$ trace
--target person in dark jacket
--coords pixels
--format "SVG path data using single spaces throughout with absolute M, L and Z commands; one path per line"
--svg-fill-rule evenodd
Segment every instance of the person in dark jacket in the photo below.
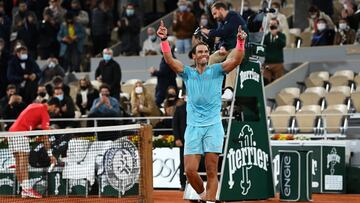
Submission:
M 78 92 L 76 96 L 76 104 L 80 110 L 80 111 L 82 115 L 86 115 L 89 110 L 90 112 L 90 109 L 95 99 L 99 97 L 99 92 L 95 89 L 94 88 L 91 83 L 87 78 L 84 78 L 79 80 L 79 88 Z
M 59 87 L 55 87 L 54 91 L 53 96 L 54 97 L 58 98 L 60 101 L 60 112 L 54 117 L 57 118 L 74 118 L 75 116 L 75 106 L 73 101 L 71 97 L 64 94 L 64 92 L 62 87 L 58 86 Z M 55 123 L 62 129 L 69 127 L 76 127 L 76 125 L 74 122 L 70 121 L 59 121 L 57 122 L 53 122 Z
M 135 9 L 133 4 L 129 3 L 126 8 L 126 11 L 122 18 L 117 22 L 118 28 L 118 32 L 121 43 L 122 42 L 120 50 L 121 54 L 127 56 L 139 55 L 141 48 L 139 39 L 141 24 L 140 25 L 140 20 L 136 13 L 135 14 Z
M 177 87 L 176 78 L 176 72 L 172 71 L 168 64 L 165 61 L 163 56 L 162 58 L 159 66 L 159 70 L 158 70 L 153 67 L 152 66 L 149 70 L 150 75 L 154 77 L 157 77 L 157 83 L 155 91 L 155 99 L 156 105 L 160 108 L 165 98 L 167 91 L 168 87 L 172 86 L 176 88 Z M 175 57 L 174 54 L 173 52 L 173 56 Z
M 120 96 L 120 91 L 121 73 L 121 69 L 119 64 L 114 60 L 113 59 L 113 50 L 109 48 L 107 48 L 103 50 L 103 60 L 100 61 L 95 73 L 95 78 L 102 83 L 105 83 L 110 86 L 110 88 L 111 96 L 119 100 Z
M 58 57 L 59 53 L 59 47 L 60 47 L 59 43 L 57 39 L 57 34 L 59 30 L 59 24 L 57 24 L 53 17 L 53 11 L 49 9 L 45 9 L 43 13 L 43 21 L 40 23 L 39 28 L 39 36 L 38 53 L 41 59 L 44 60 L 52 56 Z
M 180 167 L 179 165 L 180 171 L 179 175 L 180 177 L 181 188 L 182 190 L 185 188 L 186 182 L 186 177 L 184 174 L 184 142 L 184 136 L 186 128 L 186 119 L 187 115 L 186 108 L 186 95 L 182 95 L 184 97 L 177 102 L 172 122 L 173 133 L 175 138 L 175 145 L 180 148 Z
M 0 98 L 0 117 L 1 117 L 4 110 L 9 101 L 11 96 L 17 93 L 16 90 L 16 86 L 12 84 L 8 84 L 10 85 L 7 85 L 6 90 L 6 95 Z
M 328 22 L 324 19 L 319 19 L 317 23 L 317 31 L 313 34 L 311 44 L 311 46 L 322 46 L 333 45 L 335 33 L 336 32 L 332 29 L 328 28 L 327 23 Z
M 11 19 L 5 12 L 4 3 L 2 2 L 0 2 L 0 38 L 2 38 L 5 42 L 6 47 L 5 47 L 9 52 L 10 45 L 10 41 L 11 23 L 12 23 Z
M 37 85 L 39 80 L 41 76 L 41 71 L 38 65 L 32 57 L 28 55 L 28 49 L 24 46 L 18 46 L 16 50 L 15 56 L 9 61 L 7 74 L 8 82 L 16 85 L 18 90 L 24 101 L 26 104 L 32 103 L 36 96 Z
M 103 1 L 98 1 L 97 7 L 92 10 L 91 13 L 92 17 L 91 30 L 91 36 L 94 47 L 93 48 L 93 55 L 99 54 L 101 51 L 107 47 L 110 41 L 110 37 L 111 33 L 113 18 L 111 12 L 105 8 Z
M 10 61 L 10 55 L 6 48 L 4 47 L 6 46 L 5 42 L 1 37 L 0 39 L 0 85 L 0 98 L 6 95 L 6 88 L 8 84 L 7 74 L 7 70 L 9 59 Z
M 285 34 L 280 31 L 279 28 L 279 21 L 276 19 L 274 19 L 270 21 L 270 30 L 266 35 L 264 39 L 265 51 L 265 68 L 263 74 L 263 75 L 265 79 L 264 83 L 269 83 L 277 79 L 283 75 L 284 75 L 284 67 L 283 63 L 284 61 L 284 57 L 283 50 L 286 45 L 286 38 Z
M 27 105 L 22 101 L 22 97 L 19 95 L 15 94 L 11 96 L 10 97 L 10 98 L 7 105 L 5 107 L 2 114 L 3 119 L 16 119 L 20 114 L 26 107 Z M 12 122 L 8 123 L 5 123 L 5 129 L 7 130 L 11 127 L 12 123 Z
M 65 76 L 65 73 L 63 68 L 60 65 L 56 57 L 50 57 L 47 59 L 47 63 L 42 69 L 42 75 L 41 79 L 39 83 L 41 84 L 45 84 L 51 81 L 51 80 L 57 76 L 59 76 L 62 78 L 66 77 Z

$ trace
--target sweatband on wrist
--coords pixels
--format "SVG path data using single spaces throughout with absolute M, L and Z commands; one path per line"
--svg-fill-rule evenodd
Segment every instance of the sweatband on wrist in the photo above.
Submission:
M 245 44 L 245 40 L 243 40 L 237 39 L 236 49 L 240 51 L 244 51 L 245 50 L 245 46 L 244 48 Z
M 171 51 L 171 49 L 168 41 L 162 41 L 160 42 L 161 50 L 163 53 L 170 53 Z

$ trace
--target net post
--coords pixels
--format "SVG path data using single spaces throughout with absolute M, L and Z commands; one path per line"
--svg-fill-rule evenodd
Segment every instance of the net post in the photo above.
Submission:
M 153 183 L 152 152 L 152 126 L 148 124 L 144 125 L 142 125 L 140 129 L 140 153 L 142 165 L 142 173 L 140 173 L 142 177 L 139 179 L 141 179 L 140 186 L 141 184 L 140 194 L 144 199 L 144 203 L 152 203 L 153 201 Z

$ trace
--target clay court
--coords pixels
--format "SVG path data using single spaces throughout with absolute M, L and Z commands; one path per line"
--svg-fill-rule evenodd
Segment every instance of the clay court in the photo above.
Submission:
M 132 199 L 103 198 L 91 197 L 87 198 L 69 197 L 60 198 L 58 197 L 38 199 L 25 199 L 10 197 L 0 197 L 0 202 L 13 203 L 18 203 L 22 202 L 31 203 L 38 203 L 42 202 L 46 203 L 57 202 L 70 202 L 83 203 L 102 202 L 106 203 L 119 202 L 128 203 L 133 202 L 137 202 L 136 200 Z M 313 203 L 356 203 L 360 203 L 360 195 L 356 194 L 313 194 Z M 189 202 L 182 199 L 183 193 L 179 191 L 173 190 L 154 190 L 154 203 L 184 203 Z M 280 202 L 278 197 L 267 200 L 249 201 L 243 201 L 241 202 L 251 203 L 260 202 L 275 203 Z

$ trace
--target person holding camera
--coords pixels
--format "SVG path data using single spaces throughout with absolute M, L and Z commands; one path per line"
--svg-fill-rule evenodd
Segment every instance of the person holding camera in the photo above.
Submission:
M 272 19 L 270 22 L 269 27 L 270 25 L 270 31 L 266 34 L 264 39 L 265 51 L 265 63 L 264 61 L 265 68 L 263 73 L 264 81 L 265 84 L 270 83 L 284 75 L 284 64 L 283 66 L 284 59 L 283 50 L 286 45 L 286 38 L 285 34 L 280 31 L 279 28 L 279 21 L 276 19 Z
M 210 65 L 224 61 L 225 59 L 232 58 L 232 49 L 235 48 L 237 39 L 237 29 L 240 25 L 243 30 L 247 31 L 247 26 L 245 21 L 239 14 L 234 11 L 229 11 L 228 7 L 225 3 L 221 2 L 216 2 L 211 6 L 211 10 L 213 17 L 221 24 L 215 29 L 209 29 L 203 28 L 200 30 L 210 38 L 218 37 L 219 39 L 217 45 L 216 52 L 210 55 L 209 62 Z M 225 86 L 225 90 L 222 98 L 225 100 L 231 100 L 233 96 L 233 89 L 235 85 L 236 74 L 236 70 L 232 70 L 226 77 Z

